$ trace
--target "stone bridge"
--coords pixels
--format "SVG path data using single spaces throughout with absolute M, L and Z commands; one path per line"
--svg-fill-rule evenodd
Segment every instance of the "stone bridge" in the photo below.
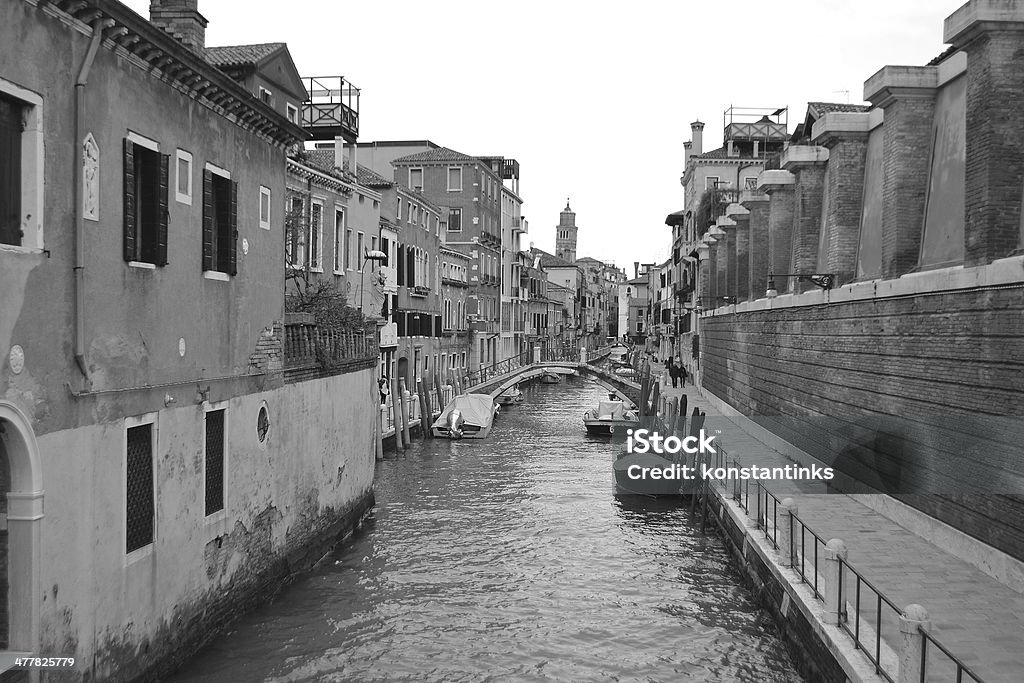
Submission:
M 639 403 L 641 387 L 638 383 L 613 373 L 604 368 L 585 362 L 561 361 L 541 361 L 520 366 L 500 375 L 492 376 L 464 388 L 467 393 L 486 393 L 495 398 L 518 383 L 539 378 L 543 374 L 578 375 L 592 378 L 611 392 L 615 393 L 622 400 L 635 406 Z

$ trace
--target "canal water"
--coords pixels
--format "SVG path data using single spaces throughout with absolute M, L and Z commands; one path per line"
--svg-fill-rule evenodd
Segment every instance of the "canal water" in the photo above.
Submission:
M 721 540 L 692 527 L 682 504 L 612 496 L 609 446 L 584 433 L 582 412 L 608 394 L 592 381 L 574 378 L 559 385 L 535 385 L 525 389 L 526 403 L 503 409 L 488 441 L 419 441 L 403 456 L 391 455 L 377 467 L 376 507 L 361 532 L 314 571 L 284 591 L 276 601 L 253 613 L 198 655 L 173 679 L 179 681 L 625 681 L 801 681 L 773 624 L 745 590 Z

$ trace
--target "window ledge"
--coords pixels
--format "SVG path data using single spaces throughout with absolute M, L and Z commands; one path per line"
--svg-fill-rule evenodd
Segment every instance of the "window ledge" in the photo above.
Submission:
M 128 267 L 147 270 L 156 270 L 156 265 L 152 263 L 133 261 L 128 261 Z
M 218 271 L 204 271 L 202 276 L 206 279 L 210 280 L 226 282 L 230 281 L 230 275 L 226 273 Z
M 6 244 L 0 244 L 0 252 L 4 252 L 16 254 L 24 254 L 29 255 L 46 253 L 43 249 Z
M 146 558 L 150 557 L 154 554 L 155 538 L 151 542 L 141 548 L 132 551 L 124 556 L 124 566 L 127 567 L 136 563 Z

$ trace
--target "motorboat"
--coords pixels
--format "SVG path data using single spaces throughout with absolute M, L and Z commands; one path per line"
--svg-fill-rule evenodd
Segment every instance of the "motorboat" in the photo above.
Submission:
M 489 435 L 494 419 L 500 409 L 489 394 L 464 394 L 455 397 L 445 408 L 434 422 L 431 428 L 433 436 L 441 438 L 458 439 L 466 438 L 483 439 Z
M 589 434 L 600 435 L 612 435 L 620 431 L 624 433 L 626 429 L 636 427 L 639 420 L 637 412 L 631 409 L 621 400 L 609 400 L 599 402 L 597 408 L 587 410 L 583 416 L 583 421 Z
M 525 399 L 524 395 L 517 385 L 511 388 L 497 397 L 496 401 L 499 405 L 504 406 L 522 403 Z
M 555 373 L 548 372 L 543 374 L 540 378 L 540 382 L 546 384 L 557 384 L 562 381 L 559 375 Z
M 687 479 L 686 475 L 693 476 L 692 471 L 688 472 L 681 468 L 686 461 L 670 459 L 651 453 L 640 454 L 618 453 L 613 465 L 614 495 L 674 496 L 691 494 L 699 484 L 699 480 Z

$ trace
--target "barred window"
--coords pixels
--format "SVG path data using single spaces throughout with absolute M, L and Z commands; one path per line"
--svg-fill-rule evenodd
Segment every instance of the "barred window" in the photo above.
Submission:
M 126 476 L 126 554 L 152 544 L 154 536 L 153 450 L 153 424 L 145 424 L 127 429 Z
M 207 411 L 205 418 L 205 512 L 207 516 L 224 509 L 224 463 L 225 441 L 225 409 Z

